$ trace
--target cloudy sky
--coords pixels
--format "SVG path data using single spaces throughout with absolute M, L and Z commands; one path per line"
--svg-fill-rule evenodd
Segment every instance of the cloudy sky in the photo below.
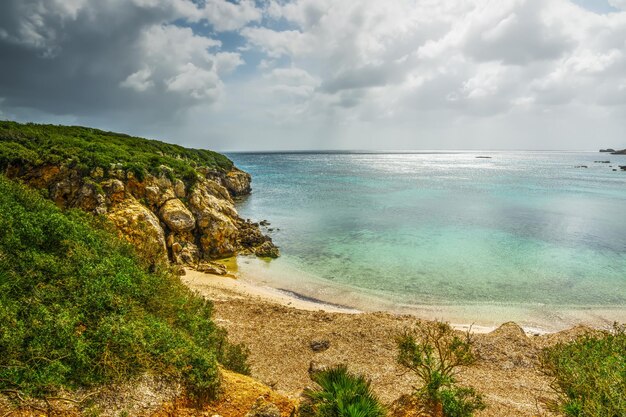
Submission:
M 86 125 L 166 140 L 184 145 L 222 150 L 335 149 L 592 149 L 607 146 L 626 148 L 626 0 L 239 0 L 1 0 L 0 5 L 0 119 Z

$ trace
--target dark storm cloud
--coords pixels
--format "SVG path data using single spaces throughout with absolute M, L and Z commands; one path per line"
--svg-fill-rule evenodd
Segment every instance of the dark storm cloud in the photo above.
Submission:
M 3 63 L 0 67 L 0 96 L 4 97 L 6 105 L 12 107 L 32 107 L 54 114 L 86 114 L 119 107 L 140 106 L 147 96 L 140 97 L 120 90 L 119 84 L 132 71 L 133 49 L 127 46 L 134 44 L 145 26 L 159 22 L 164 17 L 156 13 L 146 13 L 129 3 L 121 10 L 100 9 L 95 12 L 85 9 L 79 11 L 75 19 L 47 11 L 36 17 L 42 20 L 42 35 L 20 32 L 20 26 L 33 17 L 20 14 L 28 12 L 26 7 L 16 7 L 17 2 L 22 6 L 27 2 L 14 0 L 2 2 L 0 6 L 0 26 L 9 34 L 0 40 L 0 53 Z
M 121 114 L 128 110 L 138 117 L 157 118 L 173 114 L 199 102 L 210 103 L 216 99 L 221 88 L 220 71 L 227 72 L 240 64 L 238 54 L 215 54 L 220 42 L 201 36 L 196 36 L 191 30 L 167 23 L 181 18 L 181 12 L 175 8 L 176 2 L 140 1 L 79 1 L 71 2 L 27 0 L 10 0 L 0 3 L 0 94 L 4 108 L 28 108 L 55 115 L 89 116 L 109 111 Z M 181 3 L 190 7 L 190 11 L 199 12 L 191 3 Z

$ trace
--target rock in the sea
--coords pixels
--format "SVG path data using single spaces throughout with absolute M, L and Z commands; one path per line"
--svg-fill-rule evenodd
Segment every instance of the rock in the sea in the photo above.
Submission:
M 268 401 L 262 396 L 257 399 L 252 407 L 245 417 L 281 417 L 281 413 L 278 407 L 274 404 Z
M 600 149 L 599 152 L 607 153 L 611 152 L 615 152 L 615 149 L 609 148 L 605 149 Z
M 330 341 L 326 340 L 314 340 L 310 342 L 310 348 L 315 352 L 319 352 L 327 350 L 330 346 Z
M 268 240 L 259 246 L 253 249 L 253 253 L 258 256 L 261 257 L 277 258 L 280 255 L 279 250 L 272 242 Z
M 622 170 L 626 171 L 626 165 L 621 165 L 618 167 Z
M 182 201 L 176 198 L 177 199 L 172 199 L 165 202 L 159 211 L 160 217 L 173 232 L 187 232 L 192 230 L 195 226 L 196 222 L 193 215 L 182 202 Z

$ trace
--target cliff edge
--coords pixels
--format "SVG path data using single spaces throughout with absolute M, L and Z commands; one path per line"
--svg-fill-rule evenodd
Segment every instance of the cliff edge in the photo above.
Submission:
M 232 198 L 250 193 L 250 175 L 236 168 L 228 158 L 215 152 L 187 148 L 162 142 L 81 127 L 28 124 L 0 121 L 0 171 L 12 179 L 18 179 L 31 186 L 41 190 L 61 208 L 77 208 L 108 218 L 122 236 L 129 241 L 152 263 L 170 261 L 176 264 L 198 267 L 200 263 L 239 254 L 252 254 L 264 257 L 277 257 L 280 253 L 269 236 L 264 235 L 256 224 L 239 217 Z

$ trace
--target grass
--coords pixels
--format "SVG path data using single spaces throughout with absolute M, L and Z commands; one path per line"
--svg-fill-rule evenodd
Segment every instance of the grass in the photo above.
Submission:
M 218 363 L 239 372 L 247 372 L 245 348 L 228 344 L 225 332 L 216 326 L 211 319 L 212 307 L 210 302 L 192 294 L 176 277 L 165 269 L 149 272 L 146 262 L 137 257 L 133 248 L 119 239 L 106 222 L 77 210 L 62 211 L 34 191 L 0 176 L 0 353 L 0 392 L 17 392 L 22 396 L 44 398 L 62 389 L 70 390 L 124 381 L 146 372 L 181 382 L 193 397 L 206 398 L 215 396 L 219 388 Z
M 45 165 L 64 165 L 80 172 L 82 176 L 87 176 L 96 168 L 102 168 L 105 175 L 113 168 L 133 172 L 140 181 L 148 173 L 157 174 L 163 165 L 171 169 L 166 171 L 171 177 L 192 181 L 196 178 L 196 168 L 203 167 L 219 171 L 229 171 L 234 164 L 226 156 L 207 150 L 191 149 L 154 140 L 150 140 L 86 127 L 28 124 L 0 120 L 0 170 L 4 171 L 9 167 L 35 167 Z
M 558 400 L 550 405 L 553 410 L 569 417 L 607 417 L 626 416 L 626 326 L 616 324 L 611 332 L 607 332 L 603 337 L 584 336 L 571 343 L 561 343 L 545 350 L 542 355 L 542 363 L 544 372 L 553 379 L 552 388 L 558 393 Z

